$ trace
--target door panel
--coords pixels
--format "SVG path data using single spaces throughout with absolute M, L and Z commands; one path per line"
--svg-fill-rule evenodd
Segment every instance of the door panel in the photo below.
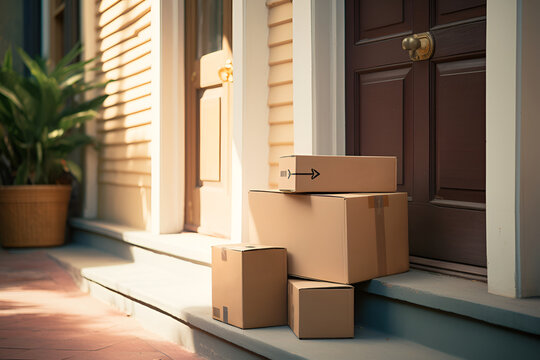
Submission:
M 227 238 L 230 234 L 231 181 L 230 174 L 231 158 L 231 140 L 230 136 L 232 90 L 231 79 L 219 75 L 225 71 L 227 60 L 232 71 L 231 33 L 232 29 L 232 13 L 231 0 L 198 0 L 186 2 L 186 75 L 186 140 L 186 208 L 185 229 Z
M 485 0 L 437 0 L 435 3 L 434 14 L 434 18 L 433 26 L 448 24 L 449 23 L 466 20 L 478 17 L 485 16 L 486 13 L 485 9 Z
M 435 49 L 432 61 L 436 61 L 451 56 L 474 53 L 481 54 L 485 57 L 486 41 L 485 20 L 471 23 L 461 24 L 433 30 L 436 41 Z
M 367 40 L 386 36 L 397 33 L 410 31 L 412 28 L 412 4 L 410 1 L 398 0 L 390 0 L 384 1 L 376 0 L 360 1 L 355 8 L 355 13 L 358 23 L 355 40 L 356 43 Z M 378 16 L 373 16 L 370 14 L 378 14 Z
M 358 93 L 360 98 L 358 112 L 360 116 L 359 127 L 359 151 L 363 154 L 369 154 L 392 155 L 397 156 L 397 183 L 404 191 L 410 183 L 412 178 L 409 173 L 404 174 L 405 162 L 410 165 L 411 158 L 404 159 L 404 146 L 410 144 L 410 140 L 405 139 L 406 135 L 410 138 L 412 127 L 412 102 L 410 96 L 412 92 L 412 68 L 408 66 L 404 68 L 363 73 L 359 74 L 359 86 Z
M 485 241 L 485 1 L 452 1 L 436 0 L 384 1 L 346 0 L 346 107 L 347 153 L 353 155 L 394 155 L 398 157 L 398 189 L 409 193 L 409 234 L 411 255 L 428 258 L 480 266 L 486 265 Z M 401 48 L 401 40 L 409 34 L 430 31 L 435 41 L 435 52 L 430 60 L 412 62 L 407 52 Z
M 485 202 L 485 58 L 481 58 L 435 64 L 435 103 L 436 159 L 436 189 L 435 198 L 442 199 L 481 202 Z
M 485 253 L 485 213 L 482 211 L 440 206 L 434 204 L 416 203 L 412 202 L 409 206 L 409 234 L 415 237 L 410 239 L 410 251 L 411 255 L 427 258 L 465 264 L 472 264 L 485 267 L 485 263 L 480 262 L 478 254 Z M 432 210 L 436 207 L 438 211 Z M 478 241 L 469 241 L 475 239 Z
M 216 89 L 219 91 L 212 91 L 214 89 L 205 91 L 199 102 L 200 114 L 200 129 L 199 133 L 200 151 L 200 181 L 220 181 L 221 175 L 220 167 L 221 157 L 221 89 Z

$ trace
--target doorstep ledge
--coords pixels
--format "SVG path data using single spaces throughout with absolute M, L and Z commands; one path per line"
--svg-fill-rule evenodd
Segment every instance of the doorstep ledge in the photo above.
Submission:
M 94 219 L 74 218 L 70 218 L 69 225 L 74 229 L 97 234 L 149 250 L 158 253 L 174 257 L 202 265 L 211 266 L 211 246 L 226 243 L 231 243 L 231 240 L 209 236 L 191 232 L 185 232 L 174 234 L 154 234 L 148 231 L 142 230 Z
M 540 335 L 540 298 L 529 298 L 521 299 L 509 298 L 488 293 L 486 284 L 482 282 L 419 270 L 412 269 L 405 273 L 388 276 L 357 284 L 358 289 L 365 292 L 411 303 L 468 317 L 493 324 L 536 335 Z
M 540 298 L 517 299 L 489 294 L 485 283 L 421 270 L 412 269 L 405 273 L 387 276 L 356 284 L 356 288 L 365 292 L 438 310 L 453 313 L 489 323 L 540 336 Z M 211 246 L 231 242 L 227 239 L 221 239 L 190 232 L 157 235 L 146 231 L 92 219 L 72 218 L 68 223 L 75 229 L 101 235 L 155 252 L 211 267 Z

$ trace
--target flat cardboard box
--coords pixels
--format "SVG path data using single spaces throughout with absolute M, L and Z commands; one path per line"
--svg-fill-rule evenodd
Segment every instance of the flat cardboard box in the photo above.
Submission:
M 249 193 L 250 219 L 250 242 L 256 244 L 264 244 L 285 247 L 287 250 L 289 275 L 346 284 L 350 284 L 383 276 L 407 271 L 409 267 L 408 240 L 407 193 L 385 193 L 371 194 L 367 193 L 341 194 L 289 194 L 271 190 L 251 191 Z
M 263 246 L 242 244 L 212 246 L 212 296 L 213 318 L 226 323 L 243 329 L 272 326 L 287 325 L 287 259 L 286 250 L 281 247 Z
M 281 191 L 292 192 L 304 192 L 308 193 L 321 192 L 331 193 L 338 192 L 395 192 L 397 188 L 397 158 L 390 156 L 314 156 L 292 155 L 279 158 L 279 170 L 278 187 Z
M 302 339 L 313 338 L 350 338 L 354 337 L 354 288 L 349 285 L 344 285 L 326 282 L 301 280 L 297 279 L 289 279 L 288 288 L 289 320 L 289 325 L 298 338 Z

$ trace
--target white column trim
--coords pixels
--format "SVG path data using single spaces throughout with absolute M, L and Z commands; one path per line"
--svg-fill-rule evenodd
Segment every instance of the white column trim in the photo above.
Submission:
M 151 219 L 151 232 L 157 234 L 182 232 L 184 216 L 185 158 L 184 80 L 184 1 L 164 0 L 152 0 L 151 6 L 152 60 L 152 110 L 152 132 L 151 155 L 152 160 Z
M 517 148 L 516 129 L 519 111 L 517 62 L 518 42 L 518 0 L 489 0 L 487 4 L 486 82 L 486 222 L 488 289 L 491 293 L 513 297 L 518 295 L 517 259 L 516 196 L 516 170 Z
M 293 108 L 294 130 L 294 150 L 295 154 L 302 154 L 309 155 L 314 153 L 313 134 L 313 60 L 312 37 L 312 0 L 295 0 L 293 3 Z
M 294 117 L 294 146 L 296 154 L 313 154 L 330 155 L 345 154 L 345 91 L 344 70 L 345 66 L 344 53 L 344 1 L 308 0 L 294 0 L 293 5 L 293 95 Z
M 236 242 L 247 242 L 249 238 L 249 217 L 248 192 L 251 189 L 267 188 L 269 166 L 268 161 L 268 109 L 267 105 L 268 91 L 268 53 L 267 40 L 268 36 L 267 21 L 267 9 L 264 1 L 233 0 L 233 68 L 234 66 L 232 137 L 231 241 Z

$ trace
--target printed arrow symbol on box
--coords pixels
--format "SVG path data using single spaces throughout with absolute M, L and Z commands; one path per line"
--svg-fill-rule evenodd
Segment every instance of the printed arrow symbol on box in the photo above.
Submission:
M 289 168 L 288 171 L 288 178 L 292 177 L 290 176 L 293 175 L 310 175 L 312 180 L 319 176 L 320 174 L 318 171 L 312 168 L 310 173 L 292 173 Z

